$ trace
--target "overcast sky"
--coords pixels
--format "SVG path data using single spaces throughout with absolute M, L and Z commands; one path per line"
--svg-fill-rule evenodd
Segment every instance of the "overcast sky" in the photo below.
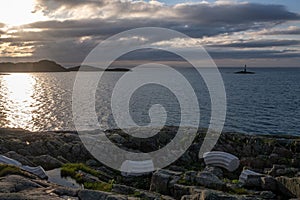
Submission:
M 50 59 L 67 66 L 80 64 L 92 49 L 102 41 L 111 36 L 125 30 L 141 27 L 163 27 L 181 32 L 195 39 L 196 44 L 180 40 L 175 38 L 169 41 L 164 41 L 164 45 L 176 46 L 180 48 L 190 48 L 194 45 L 202 45 L 210 54 L 218 66 L 241 66 L 245 64 L 255 67 L 265 67 L 269 66 L 284 67 L 300 67 L 300 5 L 298 0 L 257 0 L 241 1 L 221 0 L 217 1 L 177 0 L 145 1 L 125 0 L 2 0 L 0 8 L 0 40 L 1 62 L 35 61 L 42 59 Z M 132 55 L 129 59 L 144 59 L 143 55 L 139 58 L 137 53 L 136 58 Z M 165 54 L 152 54 L 161 56 Z

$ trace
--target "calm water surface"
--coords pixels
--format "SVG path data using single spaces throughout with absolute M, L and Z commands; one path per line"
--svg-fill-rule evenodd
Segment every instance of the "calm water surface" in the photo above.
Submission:
M 238 69 L 230 68 L 222 68 L 220 69 L 225 85 L 228 103 L 227 108 L 227 116 L 224 129 L 228 131 L 242 132 L 254 134 L 289 134 L 300 135 L 300 68 L 291 68 L 287 69 L 281 68 L 266 68 L 254 69 L 257 73 L 253 75 L 239 75 L 232 73 Z M 0 127 L 7 128 L 21 128 L 33 131 L 62 130 L 75 130 L 72 120 L 72 93 L 74 81 L 76 76 L 75 72 L 69 73 L 41 73 L 0 75 Z M 167 125 L 178 125 L 181 114 L 189 115 L 186 113 L 180 113 L 180 106 L 170 91 L 156 85 L 140 88 L 134 95 L 130 103 L 132 109 L 130 113 L 137 124 L 144 125 L 149 122 L 148 107 L 156 103 L 160 103 L 164 106 L 168 113 Z M 180 69 L 179 71 L 186 76 L 192 85 L 199 99 L 201 119 L 200 126 L 208 127 L 210 112 L 210 99 L 205 85 L 200 77 L 191 69 Z M 103 95 L 96 96 L 96 110 L 99 117 L 99 121 L 113 121 L 110 111 L 109 103 Z M 99 87 L 104 89 L 112 87 L 114 83 L 122 74 L 118 72 L 107 73 L 104 79 Z M 158 75 L 164 72 L 156 68 Z M 90 119 L 86 119 L 87 124 Z

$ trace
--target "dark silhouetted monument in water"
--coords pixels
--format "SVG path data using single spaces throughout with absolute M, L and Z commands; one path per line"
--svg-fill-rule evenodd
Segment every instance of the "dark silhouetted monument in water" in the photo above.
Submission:
M 245 65 L 244 68 L 244 70 L 236 72 L 234 73 L 239 74 L 255 74 L 255 72 L 253 72 L 247 71 L 247 65 Z

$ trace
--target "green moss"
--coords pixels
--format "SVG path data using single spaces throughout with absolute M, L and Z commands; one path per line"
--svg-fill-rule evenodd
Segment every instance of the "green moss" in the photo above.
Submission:
M 233 180 L 232 181 L 233 184 L 238 184 L 239 182 L 239 180 L 235 179 Z
M 193 185 L 191 182 L 186 180 L 187 179 L 181 178 L 177 183 L 181 185 Z
M 112 189 L 113 184 L 112 183 L 98 182 L 92 182 L 94 183 L 89 182 L 85 182 L 84 184 L 83 182 L 84 188 L 89 189 L 103 191 L 110 192 Z
M 263 137 L 265 138 L 262 138 L 262 140 L 264 144 L 273 145 L 276 143 L 276 139 L 267 137 Z
M 61 176 L 66 177 L 68 176 L 71 177 L 77 181 L 75 182 L 77 182 L 84 185 L 84 188 L 88 189 L 104 191 L 109 192 L 112 190 L 112 187 L 114 183 L 114 180 L 112 180 L 108 183 L 100 181 L 101 182 L 87 182 L 85 181 L 83 175 L 78 171 L 81 171 L 92 175 L 98 177 L 102 175 L 104 175 L 99 171 L 95 170 L 81 163 L 70 163 L 62 166 L 61 171 Z
M 21 169 L 15 166 L 10 165 L 6 165 L 0 164 L 0 177 L 1 177 L 11 174 L 24 175 L 24 174 L 21 170 Z
M 132 193 L 132 197 L 140 197 L 141 196 L 141 192 L 137 191 L 135 191 L 133 195 Z
M 230 192 L 228 193 L 242 195 L 246 195 L 250 193 L 245 189 L 243 188 L 231 188 Z
M 102 173 L 87 166 L 81 163 L 70 163 L 63 165 L 61 169 L 61 175 L 64 176 L 70 176 L 74 178 L 75 178 L 75 176 L 79 170 L 97 177 L 101 175 L 102 175 Z
M 225 178 L 224 177 L 223 182 L 227 183 L 236 184 L 240 183 L 238 182 L 240 181 L 236 179 L 232 180 Z

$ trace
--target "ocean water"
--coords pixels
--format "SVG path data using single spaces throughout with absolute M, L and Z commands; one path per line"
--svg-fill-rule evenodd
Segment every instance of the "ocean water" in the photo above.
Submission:
M 277 134 L 300 135 L 300 68 L 258 68 L 250 69 L 257 74 L 249 75 L 233 74 L 240 69 L 232 68 L 220 68 L 226 91 L 227 101 L 227 110 L 224 131 L 254 134 Z M 0 75 L 0 128 L 21 128 L 32 131 L 45 131 L 76 130 L 73 121 L 72 102 L 73 87 L 77 72 L 67 73 L 19 73 L 7 75 Z M 152 105 L 159 104 L 163 106 L 167 113 L 166 125 L 179 125 L 183 115 L 189 117 L 189 112 L 182 113 L 179 101 L 170 89 L 156 84 L 150 84 L 141 87 L 131 96 L 129 113 L 136 124 L 140 126 L 147 125 L 151 121 L 149 110 Z M 116 82 L 125 73 L 117 72 L 107 72 L 99 84 L 95 99 L 88 100 L 95 101 L 95 109 L 99 122 L 105 122 L 102 128 L 111 128 L 116 126 L 111 111 L 110 93 Z M 208 127 L 211 109 L 211 100 L 206 86 L 201 77 L 192 68 L 178 68 L 177 70 L 189 81 L 194 90 L 199 102 L 200 122 L 190 121 L 193 125 L 197 124 L 202 127 Z M 158 77 L 168 73 L 158 69 L 154 69 L 153 73 Z M 86 71 L 87 81 L 96 74 Z M 178 81 L 170 76 L 170 82 L 176 85 Z M 184 89 L 177 85 L 174 90 L 180 92 Z M 84 123 L 90 123 L 91 119 L 87 118 Z M 135 70 L 128 73 L 136 74 Z M 158 122 L 161 118 L 155 118 Z M 158 114 L 154 111 L 153 115 Z

